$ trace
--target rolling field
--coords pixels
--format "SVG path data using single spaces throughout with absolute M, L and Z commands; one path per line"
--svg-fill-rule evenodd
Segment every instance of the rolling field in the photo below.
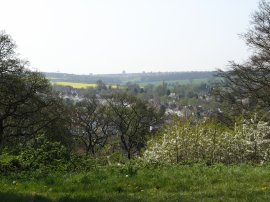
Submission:
M 77 88 L 95 87 L 97 81 L 100 80 L 107 84 L 110 84 L 115 89 L 117 84 L 123 86 L 128 82 L 136 83 L 143 87 L 148 84 L 151 84 L 155 86 L 163 83 L 164 82 L 168 83 L 168 84 L 177 82 L 181 85 L 195 84 L 199 84 L 203 82 L 207 82 L 214 78 L 214 72 L 179 72 L 151 73 L 147 74 L 143 73 L 129 74 L 114 74 L 108 75 L 110 74 L 94 75 L 80 75 L 60 73 L 46 73 L 45 71 L 44 75 L 53 83 L 60 85 L 68 85 Z
M 64 81 L 54 82 L 52 80 L 52 84 L 54 84 L 64 86 L 71 86 L 71 87 L 79 89 L 80 88 L 93 88 L 97 87 L 97 84 L 93 83 L 86 83 L 68 82 L 62 82 Z M 173 80 L 171 81 L 165 81 L 168 83 L 179 83 L 180 85 L 184 85 L 191 84 L 191 81 L 189 80 Z M 162 83 L 162 81 L 157 81 L 155 82 L 151 82 L 139 83 L 138 81 L 138 84 L 142 87 L 147 86 L 145 85 L 151 84 L 155 86 L 163 84 Z M 199 84 L 205 82 L 205 83 L 209 80 L 205 79 L 194 79 L 193 81 L 192 79 L 192 84 Z M 111 85 L 112 88 L 116 88 L 120 87 L 120 88 L 124 86 Z M 108 84 L 107 87 L 109 86 Z
M 186 79 L 182 80 L 173 80 L 163 81 L 169 84 L 172 83 L 177 83 L 181 85 L 193 84 L 197 84 L 206 83 L 210 80 L 208 79 L 193 79 L 191 80 Z M 138 83 L 139 85 L 143 87 L 144 86 L 149 85 L 147 84 L 151 84 L 155 86 L 160 85 L 164 82 L 162 81 L 155 81 L 153 82 L 142 82 Z

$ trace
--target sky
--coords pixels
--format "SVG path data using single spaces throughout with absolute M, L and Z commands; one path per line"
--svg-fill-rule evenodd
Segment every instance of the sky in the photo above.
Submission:
M 18 47 L 17 50 L 21 58 L 28 60 L 32 68 L 40 71 L 82 74 L 90 74 L 121 73 L 124 69 L 127 73 L 144 72 L 203 71 L 215 70 L 219 68 L 224 69 L 228 68 L 228 61 L 234 60 L 238 62 L 244 62 L 250 53 L 243 39 L 238 36 L 248 30 L 251 15 L 257 8 L 259 0 L 23 0 L 0 0 L 0 30 L 4 30 L 15 40 Z

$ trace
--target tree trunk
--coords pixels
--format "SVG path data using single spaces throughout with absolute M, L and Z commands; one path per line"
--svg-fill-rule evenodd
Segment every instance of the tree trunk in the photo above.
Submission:
M 129 159 L 131 159 L 131 155 L 130 148 L 129 148 L 125 139 L 124 134 L 121 134 L 120 138 L 125 150 L 127 153 L 128 160 Z
M 128 158 L 130 161 L 131 157 L 131 153 L 132 152 L 128 151 Z
M 3 143 L 3 139 L 4 131 L 4 127 L 3 120 L 0 120 L 0 154 L 2 149 Z

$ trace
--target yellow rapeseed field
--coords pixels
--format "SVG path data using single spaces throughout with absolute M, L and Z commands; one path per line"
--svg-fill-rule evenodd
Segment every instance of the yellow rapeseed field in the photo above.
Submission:
M 70 86 L 74 88 L 84 88 L 91 87 L 93 88 L 97 86 L 96 84 L 79 83 L 67 82 L 53 82 L 53 84 L 64 86 Z
M 77 89 L 82 88 L 94 88 L 98 85 L 94 83 L 81 83 L 65 82 L 53 82 L 53 84 L 65 86 L 70 86 L 74 88 L 79 88 Z M 111 84 L 112 88 L 117 88 L 117 86 L 116 85 L 112 85 Z

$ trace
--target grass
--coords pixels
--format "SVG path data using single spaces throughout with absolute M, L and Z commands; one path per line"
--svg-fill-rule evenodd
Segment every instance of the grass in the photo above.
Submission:
M 83 83 L 67 82 L 53 82 L 53 84 L 64 86 L 70 86 L 74 88 L 80 89 L 81 88 L 93 88 L 97 87 L 97 84 L 91 83 Z M 117 85 L 112 85 L 111 84 L 112 88 L 117 88 Z
M 88 201 L 185 201 L 270 201 L 270 166 L 253 166 L 249 165 L 231 166 L 215 165 L 217 166 L 208 166 L 198 165 L 196 166 L 141 167 L 130 167 L 126 166 L 122 167 L 111 166 L 102 167 L 94 169 L 88 172 L 72 173 L 51 173 L 47 175 L 23 174 L 25 175 L 18 174 L 7 176 L 2 176 L 0 180 L 0 201 Z

